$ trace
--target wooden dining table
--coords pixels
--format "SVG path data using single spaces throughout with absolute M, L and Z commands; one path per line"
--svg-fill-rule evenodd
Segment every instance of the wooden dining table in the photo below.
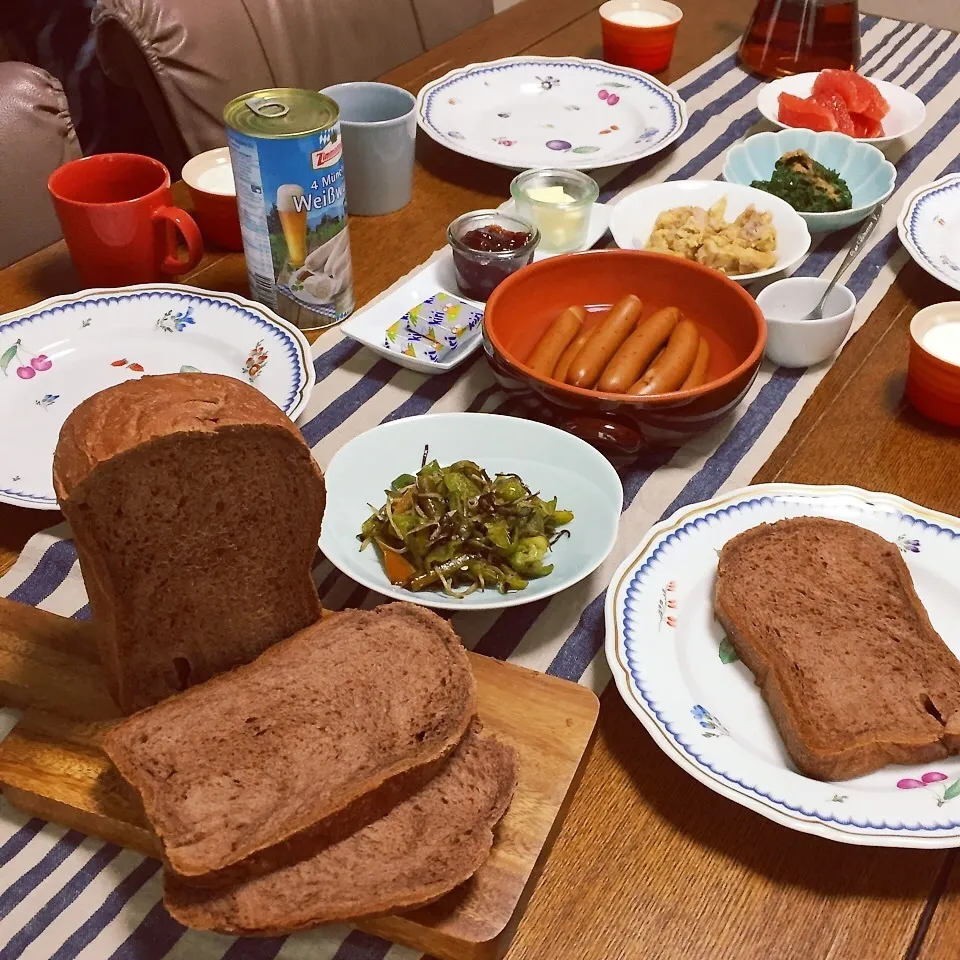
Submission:
M 925 851 L 846 845 L 786 829 L 709 790 L 679 769 L 650 739 L 611 685 L 602 697 L 599 728 L 568 810 L 507 954 L 513 960 L 573 958 L 631 958 L 821 960 L 916 957 L 926 960 L 960 958 L 960 867 L 955 850 Z M 841 354 L 755 480 L 847 484 L 894 493 L 944 512 L 960 514 L 960 434 L 920 417 L 903 399 L 910 319 L 921 306 L 958 297 L 910 262 Z M 350 223 L 358 305 L 362 305 L 441 247 L 447 223 L 465 210 L 496 205 L 506 196 L 512 173 L 455 155 L 420 137 L 412 203 L 399 212 L 379 218 L 353 218 Z M 526 0 L 380 78 L 415 92 L 426 82 L 465 63 L 519 54 L 601 56 L 598 0 Z M 740 35 L 755 0 L 688 2 L 667 82 L 700 64 Z M 0 272 L 0 313 L 80 288 L 64 244 L 57 243 Z M 0 574 L 10 568 L 29 536 L 60 519 L 59 514 L 0 506 Z M 248 294 L 243 256 L 211 250 L 183 281 L 207 289 Z

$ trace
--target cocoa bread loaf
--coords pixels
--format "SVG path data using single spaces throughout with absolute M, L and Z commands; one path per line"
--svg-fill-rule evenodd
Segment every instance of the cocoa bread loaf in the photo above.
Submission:
M 222 375 L 176 374 L 131 380 L 101 392 L 80 404 L 63 424 L 54 459 L 54 483 L 61 509 L 71 524 L 112 695 L 125 713 L 136 710 L 256 657 L 271 644 L 316 621 L 321 610 L 311 575 L 325 501 L 323 477 L 299 431 L 276 405 L 251 385 Z
M 139 792 L 149 821 L 161 839 L 168 867 L 190 882 L 207 884 L 259 873 L 335 841 L 381 816 L 422 785 L 463 738 L 477 709 L 475 683 L 466 653 L 448 623 L 426 609 L 395 602 L 370 610 L 352 610 L 332 615 L 269 648 L 258 659 L 129 717 L 106 735 L 103 747 L 124 778 Z
M 752 670 L 791 758 L 802 773 L 821 780 L 840 780 L 860 776 L 891 763 L 927 763 L 960 750 L 960 663 L 933 628 L 898 548 L 875 533 L 850 523 L 822 518 L 802 517 L 754 527 L 728 542 L 721 551 L 715 594 L 715 612 L 742 661 Z
M 488 856 L 493 842 L 493 828 L 508 808 L 517 780 L 515 750 L 480 735 L 479 724 L 475 724 L 436 776 L 419 791 L 378 820 L 316 854 L 265 875 L 218 889 L 197 889 L 168 872 L 165 877 L 164 903 L 174 918 L 189 927 L 235 935 L 280 935 L 321 924 L 404 911 L 433 902 L 472 876 Z

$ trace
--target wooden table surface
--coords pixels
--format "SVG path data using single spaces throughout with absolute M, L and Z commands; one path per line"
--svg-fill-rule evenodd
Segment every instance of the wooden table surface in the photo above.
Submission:
M 720 797 L 679 770 L 643 730 L 611 686 L 602 698 L 599 731 L 574 801 L 509 953 L 511 960 L 651 958 L 723 960 L 866 960 L 908 957 L 951 960 L 960 956 L 960 869 L 955 851 L 904 851 L 844 845 L 790 831 Z M 850 342 L 756 480 L 847 483 L 899 494 L 938 510 L 960 514 L 960 436 L 918 417 L 903 401 L 908 321 L 920 306 L 957 297 L 910 263 L 858 334 Z M 358 304 L 363 304 L 442 245 L 445 225 L 464 210 L 493 205 L 505 198 L 511 173 L 453 155 L 421 137 L 412 204 L 386 217 L 350 221 Z M 598 0 L 528 0 L 381 78 L 416 91 L 427 81 L 464 63 L 523 53 L 600 56 Z M 755 0 L 689 1 L 667 80 L 691 70 L 739 35 Z M 0 272 L 0 311 L 9 311 L 79 287 L 62 244 L 57 244 Z M 0 573 L 9 567 L 30 534 L 58 520 L 60 515 L 0 506 Z M 203 288 L 248 293 L 242 256 L 209 252 L 187 281 Z

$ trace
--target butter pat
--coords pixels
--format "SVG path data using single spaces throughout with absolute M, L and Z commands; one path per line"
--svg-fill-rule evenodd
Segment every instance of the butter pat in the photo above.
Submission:
M 544 203 L 569 203 L 573 202 L 577 199 L 565 191 L 562 185 L 551 185 L 553 186 L 537 187 L 531 188 L 525 191 L 528 197 L 532 200 Z
M 468 335 L 479 328 L 483 316 L 482 312 L 459 298 L 443 292 L 439 292 L 410 310 L 402 319 L 409 330 L 454 348 Z

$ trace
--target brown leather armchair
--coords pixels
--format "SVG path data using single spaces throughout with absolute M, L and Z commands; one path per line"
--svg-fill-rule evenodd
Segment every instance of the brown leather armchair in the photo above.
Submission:
M 138 91 L 163 145 L 164 159 L 175 177 L 188 157 L 226 142 L 221 113 L 228 100 L 249 90 L 273 86 L 291 86 L 318 89 L 340 81 L 373 78 L 492 15 L 492 0 L 159 0 L 99 0 L 94 13 L 99 57 L 108 75 L 118 84 Z
M 28 64 L 8 61 L 0 64 L 0 179 L 0 269 L 60 238 L 61 232 L 46 186 L 48 175 L 63 163 L 81 155 L 62 87 L 58 81 L 40 68 Z

